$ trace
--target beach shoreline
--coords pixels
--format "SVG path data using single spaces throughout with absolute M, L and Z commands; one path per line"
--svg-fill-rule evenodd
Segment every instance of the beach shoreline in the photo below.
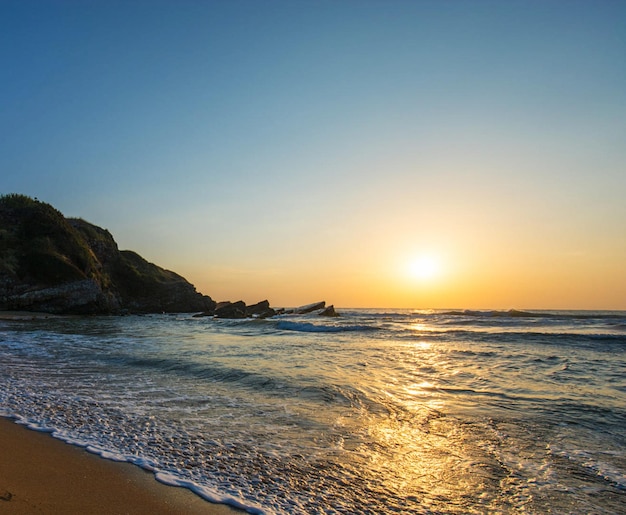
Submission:
M 82 448 L 68 444 L 45 433 L 31 430 L 8 418 L 0 417 L 0 511 L 9 515 L 30 514 L 119 514 L 148 515 L 160 514 L 229 515 L 243 512 L 222 504 L 214 504 L 204 500 L 188 489 L 160 484 L 151 473 L 131 464 L 111 461 L 90 453 Z

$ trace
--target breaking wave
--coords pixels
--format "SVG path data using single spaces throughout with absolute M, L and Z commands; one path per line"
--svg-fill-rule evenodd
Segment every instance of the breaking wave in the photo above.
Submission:
M 281 330 L 290 331 L 314 333 L 337 333 L 344 332 L 367 331 L 375 330 L 378 328 L 365 325 L 329 325 L 315 324 L 307 322 L 279 321 L 277 324 L 277 329 Z

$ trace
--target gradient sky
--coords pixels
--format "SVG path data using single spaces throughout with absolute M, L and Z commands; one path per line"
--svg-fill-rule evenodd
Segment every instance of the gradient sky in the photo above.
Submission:
M 418 1 L 109 1 L 0 1 L 0 193 L 23 193 L 51 204 L 68 216 L 78 216 L 110 230 L 121 248 L 134 249 L 150 261 L 178 272 L 215 300 L 270 300 L 273 306 L 292 306 L 323 299 L 342 307 L 626 309 L 626 1 Z M 437 263 L 438 273 L 427 279 L 410 274 L 410 262 L 427 255 Z

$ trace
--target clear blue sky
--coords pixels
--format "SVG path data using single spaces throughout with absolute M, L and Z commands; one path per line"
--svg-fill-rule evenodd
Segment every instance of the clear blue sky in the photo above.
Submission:
M 215 299 L 271 300 L 274 305 L 290 305 L 322 299 L 344 306 L 626 308 L 626 2 L 620 1 L 168 1 L 0 1 L 0 193 L 21 192 L 52 204 L 68 216 L 79 216 L 110 230 L 122 248 L 131 248 L 156 263 L 179 272 Z M 441 274 L 426 285 L 405 274 L 406 264 L 424 254 L 434 256 Z

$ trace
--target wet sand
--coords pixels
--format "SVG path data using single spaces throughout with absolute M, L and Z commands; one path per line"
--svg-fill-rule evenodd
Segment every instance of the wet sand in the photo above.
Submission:
M 167 486 L 158 482 L 151 473 L 130 464 L 110 461 L 89 453 L 84 449 L 64 443 L 47 434 L 30 430 L 0 416 L 0 513 L 9 515 L 18 514 L 77 514 L 110 515 L 125 514 L 136 515 L 178 514 L 230 515 L 244 513 L 222 505 L 209 503 L 186 489 Z

